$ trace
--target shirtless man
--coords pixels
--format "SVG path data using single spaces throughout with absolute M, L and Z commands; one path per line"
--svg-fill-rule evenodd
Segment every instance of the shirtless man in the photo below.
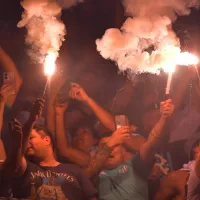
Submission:
M 186 169 L 174 171 L 165 176 L 160 185 L 160 187 L 157 192 L 154 199 L 157 200 L 185 200 L 186 198 L 187 180 L 188 182 L 189 175 L 192 168 L 193 167 L 189 167 Z M 192 154 L 192 160 L 194 160 L 196 159 L 199 152 L 200 152 L 200 148 L 199 144 L 197 145 L 195 145 L 192 149 L 191 156 Z

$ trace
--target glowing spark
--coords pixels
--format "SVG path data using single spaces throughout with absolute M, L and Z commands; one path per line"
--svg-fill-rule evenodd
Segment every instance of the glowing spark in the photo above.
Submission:
M 55 70 L 56 55 L 55 53 L 51 52 L 46 56 L 44 66 L 44 73 L 48 76 L 52 76 Z
M 168 76 L 167 84 L 166 89 L 166 94 L 169 95 L 170 91 L 171 84 L 172 78 L 173 73 L 175 70 L 176 65 L 185 65 L 183 66 L 195 65 L 199 63 L 199 58 L 194 55 L 188 52 L 183 52 L 178 54 L 174 57 L 175 59 L 176 60 L 171 60 L 165 63 L 165 65 L 163 67 L 164 71 L 169 73 Z
M 175 53 L 170 55 L 170 54 L 166 56 L 167 59 L 161 64 L 163 64 L 162 67 L 165 72 L 174 72 L 176 67 L 176 65 L 180 65 L 184 66 L 195 65 L 199 63 L 199 58 L 194 55 L 188 52 L 182 52 L 178 53 Z
M 191 65 L 195 65 L 199 63 L 199 61 L 198 57 L 197 57 L 194 55 L 188 52 L 183 52 L 177 57 L 176 64 L 179 65 L 184 65 L 186 66 Z

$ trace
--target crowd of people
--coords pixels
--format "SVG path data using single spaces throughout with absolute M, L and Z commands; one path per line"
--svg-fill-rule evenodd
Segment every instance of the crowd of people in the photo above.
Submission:
M 200 149 L 199 142 L 200 134 L 194 141 L 191 146 L 189 160 L 180 170 L 174 170 L 166 151 L 161 147 L 165 144 L 169 138 L 170 127 L 173 123 L 175 114 L 177 111 L 176 104 L 170 98 L 163 101 L 158 105 L 155 113 L 150 117 L 157 116 L 156 120 L 150 120 L 142 127 L 138 127 L 131 123 L 126 115 L 122 113 L 118 114 L 111 113 L 106 110 L 95 102 L 78 83 L 71 83 L 67 99 L 61 95 L 60 90 L 65 82 L 65 77 L 54 77 L 46 99 L 39 98 L 35 100 L 28 110 L 28 114 L 26 120 L 16 117 L 11 114 L 13 105 L 17 94 L 22 84 L 22 79 L 18 71 L 11 58 L 0 47 L 0 64 L 3 71 L 15 73 L 15 84 L 11 85 L 7 84 L 3 84 L 0 90 L 0 136 L 2 136 L 2 132 L 9 132 L 11 137 L 9 141 L 9 149 L 6 150 L 2 137 L 0 137 L 0 199 L 38 199 L 85 200 L 145 200 L 149 199 L 162 200 L 184 199 L 193 200 L 200 199 Z M 92 112 L 96 120 L 89 117 L 80 120 L 70 129 L 64 116 L 69 108 L 69 103 L 74 101 L 85 106 L 85 112 Z M 124 122 L 117 124 L 117 120 L 119 116 L 123 116 Z M 179 155 L 177 155 L 176 159 L 179 159 Z M 8 115 L 12 116 L 10 120 Z M 12 93 L 14 88 L 15 94 Z M 44 116 L 44 108 L 46 111 Z

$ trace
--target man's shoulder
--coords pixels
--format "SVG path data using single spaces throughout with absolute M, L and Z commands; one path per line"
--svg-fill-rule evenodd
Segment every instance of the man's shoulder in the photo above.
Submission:
M 74 164 L 63 163 L 59 163 L 61 164 L 57 167 L 60 169 L 64 170 L 78 173 L 81 172 L 81 168 L 78 166 Z
M 26 173 L 29 173 L 39 171 L 50 171 L 58 173 L 68 173 L 72 174 L 77 177 L 77 176 L 81 175 L 82 172 L 80 167 L 74 164 L 62 163 L 61 163 L 58 165 L 53 167 L 51 166 L 45 167 L 47 166 L 41 166 L 31 162 L 28 162 L 28 168 Z
M 28 161 L 27 163 L 27 167 L 28 166 L 32 168 L 39 168 L 44 169 L 42 168 L 57 169 L 65 169 L 72 170 L 76 170 L 78 171 L 82 169 L 78 166 L 74 164 L 62 163 L 60 163 L 56 166 L 45 166 L 39 165 L 33 162 Z
M 176 170 L 178 171 L 173 171 L 170 173 L 169 174 L 170 177 L 174 180 L 180 180 L 180 178 L 184 178 L 184 179 L 188 177 L 186 176 L 188 176 L 190 172 L 185 170 Z
M 58 166 L 62 167 L 71 168 L 80 169 L 80 167 L 79 166 L 75 164 L 65 163 L 60 163 L 60 165 Z
M 175 187 L 177 189 L 181 187 L 181 188 L 186 185 L 188 176 L 189 176 L 189 172 L 188 171 L 184 171 L 178 170 L 177 171 L 173 171 L 169 173 L 169 174 L 164 177 L 163 182 L 166 182 L 164 183 L 172 186 L 170 187 Z
M 80 170 L 80 167 L 78 165 L 69 163 L 60 163 L 59 166 L 61 167 L 74 168 L 79 168 Z

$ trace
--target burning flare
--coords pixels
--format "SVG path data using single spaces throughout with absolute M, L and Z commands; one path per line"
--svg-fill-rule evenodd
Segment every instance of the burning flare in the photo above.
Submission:
M 56 59 L 56 54 L 52 52 L 51 52 L 46 56 L 44 66 L 44 72 L 47 76 L 51 77 L 49 76 L 52 76 L 55 71 L 55 69 L 56 63 L 55 65 Z
M 188 66 L 191 65 L 197 65 L 199 62 L 199 58 L 194 55 L 188 52 L 182 52 L 175 54 L 167 59 L 162 67 L 162 69 L 166 72 L 174 72 L 175 70 L 176 65 Z
M 128 17 L 120 29 L 112 28 L 107 30 L 102 38 L 96 40 L 97 49 L 104 58 L 112 60 L 118 65 L 120 71 L 126 71 L 131 74 L 127 75 L 132 78 L 132 74 L 144 72 L 156 73 L 162 67 L 164 70 L 173 71 L 177 64 L 187 64 L 187 65 L 195 63 L 190 53 L 181 53 L 180 42 L 172 28 L 172 24 L 176 19 L 178 15 L 189 15 L 191 7 L 199 8 L 200 4 L 199 0 L 122 0 L 126 14 Z
M 185 66 L 191 65 L 195 65 L 199 63 L 199 61 L 198 57 L 197 57 L 194 55 L 188 52 L 184 52 L 182 53 L 177 57 L 176 64 L 179 65 L 187 65 Z
M 162 68 L 165 70 L 163 71 L 168 72 L 168 77 L 166 89 L 166 95 L 169 95 L 170 91 L 171 84 L 172 78 L 173 73 L 175 70 L 176 65 L 185 65 L 183 66 L 195 65 L 199 63 L 199 58 L 194 55 L 188 52 L 181 52 L 183 53 L 179 53 L 172 63 L 170 64 L 172 65 L 164 65 L 166 66 Z
M 34 60 L 38 62 L 42 65 L 46 64 L 45 58 L 49 61 L 49 58 L 56 59 L 58 56 L 58 51 L 59 51 L 63 41 L 64 41 L 64 37 L 66 33 L 65 26 L 60 19 L 61 12 L 61 8 L 59 4 L 58 4 L 56 0 L 24 0 L 20 3 L 24 9 L 21 20 L 18 24 L 18 27 L 26 27 L 27 31 L 26 40 L 25 38 L 26 43 L 31 47 L 28 52 L 30 57 Z M 50 52 L 55 52 L 54 56 Z

